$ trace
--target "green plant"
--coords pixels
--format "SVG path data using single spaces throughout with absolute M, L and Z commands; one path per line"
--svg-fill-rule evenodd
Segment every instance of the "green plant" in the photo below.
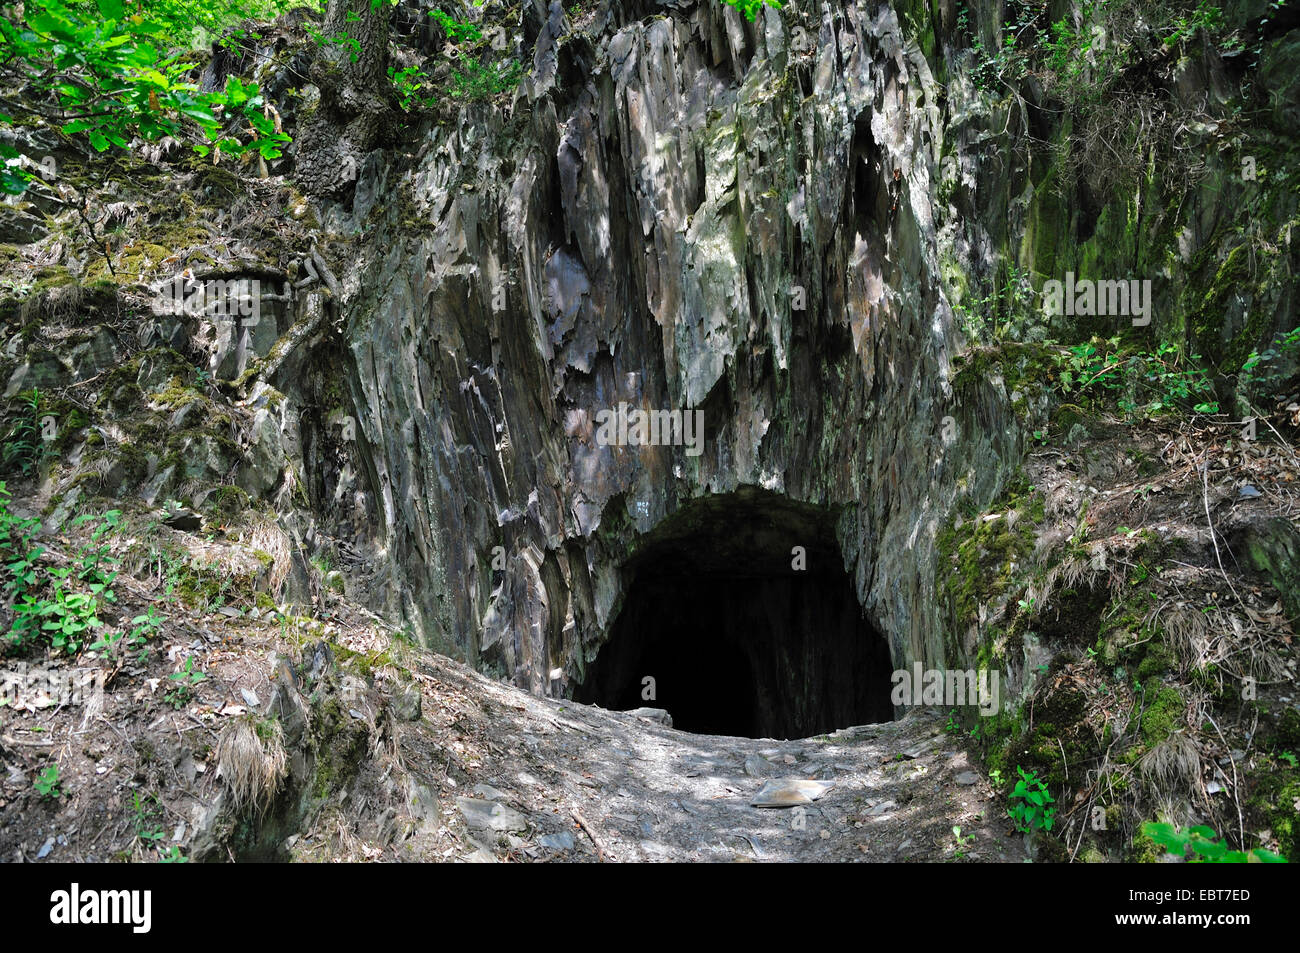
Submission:
M 1039 831 L 1050 831 L 1055 821 L 1055 812 L 1054 801 L 1049 792 L 1045 783 L 1032 771 L 1026 771 L 1017 764 L 1017 771 L 1020 776 L 1010 796 L 1011 805 L 1007 813 L 1012 819 L 1017 830 L 1027 834 Z
M 100 634 L 98 638 L 87 647 L 87 651 L 99 653 L 106 659 L 114 659 L 117 654 L 117 647 L 123 637 L 123 633 L 116 630 L 106 630 Z
M 971 834 L 962 836 L 962 827 L 954 825 L 952 828 L 955 843 L 954 852 L 954 858 L 959 860 L 965 858 L 965 850 L 975 841 L 975 835 Z
M 1264 351 L 1252 350 L 1238 374 L 1238 383 L 1243 390 L 1261 393 L 1270 393 L 1283 383 L 1288 375 L 1282 370 L 1285 360 L 1295 361 L 1300 360 L 1300 326 L 1290 331 L 1279 333 Z
M 142 799 L 138 791 L 132 793 L 134 815 L 134 825 L 137 837 L 147 845 L 158 846 L 165 835 L 164 829 L 158 825 L 160 813 L 157 795 L 148 794 Z
M 1013 265 L 1006 269 L 1000 284 L 996 284 L 989 294 L 964 300 L 954 306 L 954 311 L 962 325 L 963 333 L 972 340 L 984 341 L 1002 338 L 1013 326 L 1031 316 L 1036 297 L 1028 271 Z
M 780 0 L 725 0 L 726 4 L 736 9 L 750 22 L 754 22 L 758 11 L 764 5 L 779 9 L 784 5 Z
M 1189 847 L 1191 852 L 1190 862 L 1219 863 L 1245 863 L 1250 862 L 1287 863 L 1286 859 L 1269 850 L 1256 848 L 1248 852 L 1230 850 L 1226 844 L 1218 840 L 1214 829 L 1204 825 L 1180 829 L 1169 823 L 1144 822 L 1141 826 L 1141 832 L 1170 853 L 1181 858 L 1186 858 Z
M 167 550 L 158 550 L 154 554 L 158 562 L 160 576 L 164 579 L 164 599 L 172 599 L 174 591 L 180 584 L 187 567 L 185 558 L 180 554 Z
M 42 438 L 40 424 L 43 396 L 37 388 L 17 395 L 18 409 L 11 419 L 3 442 L 0 446 L 0 462 L 6 470 L 16 471 L 20 475 L 25 476 L 37 468 L 48 453 L 47 448 Z
M 184 856 L 177 845 L 171 845 L 166 848 L 160 846 L 156 846 L 159 856 L 159 863 L 188 863 L 189 859 Z
M 951 709 L 949 713 L 944 728 L 945 733 L 952 735 L 962 734 L 962 728 L 956 717 L 957 714 L 955 709 Z
M 98 521 L 91 535 L 90 545 L 81 547 L 75 560 L 78 567 L 78 579 L 87 582 L 110 583 L 117 575 L 116 571 L 106 574 L 102 568 L 106 565 L 116 565 L 118 560 L 110 556 L 112 546 L 102 540 L 105 536 L 116 531 L 120 523 L 121 511 L 115 509 L 98 516 L 86 515 L 80 516 L 73 520 L 73 525 L 78 526 L 91 522 Z
M 1207 0 L 1200 0 L 1196 10 L 1189 15 L 1180 16 L 1174 22 L 1172 31 L 1163 40 L 1165 46 L 1173 46 L 1191 37 L 1199 30 L 1204 29 L 1208 31 L 1214 30 L 1222 23 L 1223 15 L 1219 8 L 1210 4 Z
M 1151 416 L 1175 412 L 1218 413 L 1218 403 L 1210 399 L 1214 392 L 1208 369 L 1201 365 L 1201 356 L 1195 353 L 1185 358 L 1174 344 L 1162 341 L 1153 352 L 1123 345 L 1118 337 L 1102 340 L 1095 337 L 1089 341 L 1071 345 L 1055 355 L 1058 389 L 1064 398 L 1080 402 L 1100 402 L 1104 397 L 1113 396 L 1119 409 L 1131 419 L 1140 413 Z
M 5 587 L 16 599 L 20 599 L 38 579 L 37 568 L 44 548 L 34 544 L 34 538 L 40 527 L 40 519 L 15 517 L 9 510 L 11 495 L 4 482 L 0 480 L 0 558 L 7 572 Z
M 59 788 L 59 768 L 57 764 L 52 763 L 40 772 L 34 784 L 34 788 L 42 799 L 55 799 L 61 796 L 62 792 Z
M 457 99 L 470 100 L 488 99 L 517 86 L 524 69 L 519 63 L 512 60 L 502 64 L 491 62 L 484 64 L 473 58 L 463 58 L 464 69 L 452 67 L 449 93 Z
M 198 131 L 207 141 L 191 146 L 203 156 L 215 149 L 236 156 L 254 152 L 265 158 L 277 158 L 288 137 L 276 129 L 256 84 L 245 84 L 232 75 L 222 90 L 205 92 L 188 79 L 195 67 L 188 49 L 170 53 L 177 36 L 192 37 L 195 9 L 222 10 L 217 18 L 230 17 L 235 4 L 162 1 L 149 3 L 148 16 L 119 0 L 27 0 L 20 9 L 0 18 L 0 74 L 9 89 L 25 89 L 23 98 L 9 101 L 22 110 L 18 116 L 0 116 L 0 125 L 16 125 L 47 118 L 58 121 L 64 134 L 83 133 L 95 152 L 127 147 L 133 137 L 148 142 L 168 136 L 184 140 L 189 132 Z M 33 177 L 18 162 L 7 169 L 0 188 L 14 194 L 22 192 Z M 0 160 L 21 160 L 19 147 L 7 144 L 0 148 Z M 226 133 L 227 127 L 251 131 L 248 142 Z
M 146 644 L 160 632 L 162 623 L 166 621 L 166 617 L 159 614 L 155 606 L 151 605 L 147 609 L 146 613 L 138 615 L 131 619 L 132 630 L 127 640 L 129 649 L 138 650 L 138 658 L 143 659 L 147 657 L 148 649 Z
M 186 663 L 180 670 L 169 675 L 169 679 L 176 683 L 175 687 L 164 696 L 165 700 L 177 709 L 183 707 L 194 697 L 194 689 L 208 678 L 204 673 L 193 669 L 194 656 L 187 656 Z
M 995 788 L 1000 788 L 1003 786 L 1004 780 L 1000 769 L 994 767 L 989 774 L 990 784 Z
M 426 92 L 426 85 L 429 79 L 428 75 L 419 67 L 411 66 L 400 69 L 394 66 L 388 66 L 388 76 L 398 96 L 400 106 L 404 110 L 415 108 L 429 108 L 438 102 L 438 96 Z
M 89 584 L 90 592 L 79 591 L 68 581 L 72 571 L 69 567 L 50 570 L 50 576 L 53 581 L 53 598 L 40 600 L 36 612 L 44 621 L 40 628 L 48 636 L 52 648 L 73 656 L 77 653 L 92 630 L 104 625 L 98 617 L 101 600 L 114 602 L 114 594 L 104 583 Z
M 478 26 L 472 22 L 460 20 L 436 9 L 428 12 L 428 15 L 437 21 L 450 41 L 454 43 L 469 42 L 473 43 L 483 40 L 483 33 Z

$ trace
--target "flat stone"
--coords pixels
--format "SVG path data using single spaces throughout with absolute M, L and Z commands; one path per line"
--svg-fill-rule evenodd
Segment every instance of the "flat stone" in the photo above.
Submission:
M 767 759 L 757 754 L 751 754 L 745 758 L 744 766 L 744 770 L 746 774 L 752 777 L 762 778 L 771 775 L 773 767 Z
M 975 772 L 967 771 L 957 775 L 955 780 L 958 785 L 969 786 L 974 785 L 979 781 L 979 777 Z
M 882 815 L 898 806 L 894 800 L 886 800 L 874 806 L 867 812 L 868 816 L 877 816 Z
M 834 786 L 834 782 L 805 780 L 801 779 L 785 779 L 766 782 L 750 802 L 751 806 L 778 808 L 810 803 L 822 797 Z
M 666 727 L 672 727 L 673 724 L 671 716 L 666 710 L 662 709 L 646 707 L 642 707 L 626 711 L 627 713 L 662 725 Z
M 573 835 L 567 831 L 562 833 L 542 835 L 537 841 L 538 845 L 549 849 L 558 850 L 570 850 L 574 848 L 575 842 Z
M 525 817 L 517 812 L 498 803 L 466 797 L 456 797 L 456 803 L 458 808 L 472 829 L 500 831 L 522 831 L 527 829 L 528 823 Z

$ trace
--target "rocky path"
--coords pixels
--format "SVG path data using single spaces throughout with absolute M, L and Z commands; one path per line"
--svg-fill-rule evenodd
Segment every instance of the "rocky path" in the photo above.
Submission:
M 427 817 L 423 837 L 409 838 L 415 855 L 459 853 L 462 859 L 536 861 L 1018 861 L 1028 859 L 1021 837 L 1013 833 L 982 772 L 969 762 L 956 737 L 943 732 L 943 715 L 917 710 L 898 722 L 847 728 L 827 736 L 785 741 L 688 734 L 635 714 L 531 696 L 439 658 L 421 667 L 427 689 L 424 720 L 402 733 L 403 759 L 419 787 L 416 799 L 432 807 L 438 790 L 439 818 Z M 822 781 L 831 785 L 816 801 L 779 808 L 752 805 L 760 790 L 788 788 L 793 781 Z M 975 837 L 958 846 L 952 827 Z M 428 750 L 431 738 L 439 738 L 441 751 Z

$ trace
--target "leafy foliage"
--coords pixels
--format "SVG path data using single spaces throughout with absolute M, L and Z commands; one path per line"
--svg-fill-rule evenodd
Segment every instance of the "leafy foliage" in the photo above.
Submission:
M 1032 771 L 1026 772 L 1022 767 L 1016 766 L 1020 777 L 1010 795 L 1011 805 L 1007 813 L 1012 819 L 1017 830 L 1027 833 L 1039 831 L 1050 831 L 1055 821 L 1055 812 L 1054 801 L 1050 794 L 1044 781 Z
M 61 796 L 62 792 L 59 788 L 59 766 L 52 763 L 41 771 L 34 783 L 34 788 L 40 797 L 44 799 L 55 799 Z
M 1242 367 L 1238 379 L 1243 391 L 1266 392 L 1282 384 L 1289 376 L 1283 368 L 1288 360 L 1293 365 L 1300 361 L 1300 326 L 1288 332 L 1280 333 L 1274 337 L 1271 344 L 1262 352 L 1253 349 Z
M 437 21 L 450 41 L 454 43 L 471 42 L 480 42 L 483 38 L 482 31 L 477 25 L 467 21 L 462 21 L 439 10 L 431 10 L 428 15 Z
M 764 5 L 779 9 L 784 5 L 780 0 L 724 0 L 728 5 L 736 9 L 750 22 L 754 22 L 758 11 Z
M 1059 388 L 1063 394 L 1076 399 L 1095 399 L 1108 393 L 1115 396 L 1120 410 L 1129 418 L 1141 413 L 1152 416 L 1179 410 L 1200 413 L 1218 413 L 1218 403 L 1212 399 L 1214 393 L 1208 370 L 1197 364 L 1202 358 L 1194 353 L 1188 359 L 1172 344 L 1165 342 L 1158 345 L 1155 351 L 1123 347 L 1118 337 L 1105 340 L 1094 338 L 1090 341 L 1070 346 L 1057 356 Z
M 464 60 L 464 69 L 453 68 L 450 89 L 451 96 L 460 99 L 475 100 L 488 99 L 498 94 L 514 88 L 518 83 L 523 71 L 522 65 L 512 60 L 503 64 L 492 62 L 482 64 L 473 59 Z
M 281 146 L 289 141 L 270 116 L 257 85 L 230 76 L 224 90 L 204 93 L 188 77 L 196 67 L 188 51 L 168 53 L 177 35 L 191 36 L 195 3 L 177 2 L 150 3 L 147 17 L 142 4 L 129 6 L 121 0 L 95 0 L 95 4 L 48 0 L 27 0 L 20 15 L 10 6 L 0 24 L 4 51 L 0 59 L 0 78 L 13 88 L 23 89 L 22 104 L 28 115 L 0 116 L 5 125 L 41 117 L 58 123 L 65 134 L 84 133 L 91 148 L 98 152 L 127 147 L 131 139 L 156 140 L 168 135 L 182 139 L 196 132 L 205 140 L 192 145 L 203 156 L 215 149 L 236 156 L 252 151 L 266 158 L 279 158 Z M 33 176 L 16 164 L 9 168 L 0 187 L 11 193 L 21 192 Z M 233 13 L 231 5 L 215 4 L 207 21 L 214 24 Z M 2 156 L 9 164 L 19 159 L 18 150 L 9 145 Z
M 1152 150 L 1160 156 L 1159 173 L 1169 185 L 1185 184 L 1205 171 L 1204 157 L 1187 148 L 1187 125 L 1195 122 L 1196 110 L 1171 94 L 1172 82 L 1151 82 L 1153 74 L 1169 80 L 1173 64 L 1203 41 L 1224 52 L 1245 53 L 1246 37 L 1228 29 L 1220 7 L 1208 0 L 1084 0 L 1065 9 L 1037 0 L 1006 3 L 1006 17 L 988 44 L 972 24 L 966 3 L 959 8 L 958 25 L 970 40 L 970 73 L 977 87 L 994 96 L 1045 98 L 1052 112 L 1062 112 L 1072 120 L 1069 141 L 1055 148 L 1059 167 L 1054 186 L 1065 196 L 1081 180 L 1103 193 L 1108 186 L 1127 187 L 1145 174 Z M 1258 40 L 1250 56 L 1256 64 L 1260 55 Z M 1224 116 L 1220 129 L 1235 121 Z M 1052 11 L 1066 14 L 1052 19 Z
M 44 398 L 39 389 L 34 388 L 17 396 L 18 409 L 16 413 L 10 414 L 7 430 L 0 451 L 0 459 L 5 470 L 26 476 L 38 467 L 45 454 L 45 445 L 41 438 L 39 423 Z
M 131 633 L 107 630 L 100 614 L 117 600 L 113 585 L 118 573 L 107 537 L 119 528 L 121 511 L 78 517 L 73 525 L 93 524 L 90 540 L 65 565 L 46 569 L 41 559 L 45 550 L 34 542 L 41 523 L 36 518 L 22 519 L 12 514 L 8 506 L 11 495 L 4 482 L 0 481 L 0 559 L 4 566 L 4 588 L 11 600 L 10 608 L 13 618 L 7 637 L 9 645 L 18 650 L 37 643 L 47 643 L 51 649 L 73 655 L 85 648 L 115 659 L 124 636 L 128 648 L 144 658 L 149 640 L 157 635 L 166 619 L 152 606 L 131 620 Z M 99 632 L 93 643 L 86 645 Z
M 195 688 L 207 678 L 206 674 L 193 668 L 194 661 L 193 656 L 187 656 L 185 664 L 180 670 L 169 675 L 169 679 L 177 684 L 163 697 L 175 708 L 179 709 L 189 702 L 193 697 Z
M 517 86 L 524 71 L 522 64 L 511 58 L 498 59 L 494 52 L 503 48 L 501 32 L 487 33 L 478 25 L 470 21 L 462 20 L 438 10 L 430 10 L 429 15 L 439 24 L 448 42 L 442 53 L 449 66 L 449 81 L 444 89 L 436 88 L 431 70 L 425 67 L 409 66 L 401 69 L 389 67 L 388 74 L 396 92 L 402 109 L 407 111 L 429 109 L 447 98 L 462 101 L 478 101 L 490 99 Z
M 1269 850 L 1257 848 L 1249 852 L 1230 850 L 1226 844 L 1218 840 L 1214 829 L 1204 825 L 1181 829 L 1167 823 L 1146 822 L 1141 825 L 1141 832 L 1149 837 L 1168 852 L 1182 858 L 1187 858 L 1190 849 L 1190 863 L 1246 863 L 1250 862 L 1287 863 L 1286 859 Z
M 1037 297 L 1030 282 L 1028 271 L 1013 265 L 1008 268 L 1002 281 L 987 295 L 962 301 L 954 307 L 954 311 L 962 325 L 963 332 L 972 339 L 997 339 L 1006 336 L 1017 319 L 1027 316 Z

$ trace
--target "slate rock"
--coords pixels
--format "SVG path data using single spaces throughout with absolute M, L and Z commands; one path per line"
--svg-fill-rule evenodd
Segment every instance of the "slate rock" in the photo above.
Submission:
M 666 710 L 657 708 L 645 707 L 641 707 L 625 712 L 627 713 L 671 728 L 673 724 L 671 716 Z
M 572 850 L 576 844 L 573 835 L 567 831 L 562 833 L 542 835 L 537 841 L 540 846 L 555 850 Z
M 822 797 L 834 786 L 834 782 L 793 779 L 767 781 L 750 802 L 751 806 L 776 808 L 789 807 L 810 803 Z
M 516 811 L 498 803 L 466 797 L 456 797 L 456 803 L 471 829 L 500 831 L 525 831 L 529 825 L 527 819 Z

